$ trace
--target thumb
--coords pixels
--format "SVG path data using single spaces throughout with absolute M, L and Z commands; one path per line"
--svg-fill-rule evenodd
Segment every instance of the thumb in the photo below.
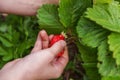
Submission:
M 30 54 L 28 57 L 28 58 L 25 59 L 31 59 L 31 58 L 35 61 L 39 63 L 40 62 L 42 61 L 44 63 L 48 63 L 55 59 L 56 55 L 62 51 L 65 47 L 66 46 L 66 42 L 62 40 L 61 40 L 57 42 L 49 48 L 39 51 L 34 54 Z M 33 64 L 33 63 L 32 62 L 32 64 Z
M 49 57 L 51 57 L 52 59 L 55 58 L 57 54 L 59 54 L 62 50 L 65 49 L 66 46 L 66 42 L 64 40 L 61 40 L 55 43 L 54 45 L 51 46 L 50 48 L 48 49 L 49 53 L 48 54 Z M 51 57 L 52 56 L 52 57 Z
M 46 50 L 45 50 L 45 52 L 43 51 L 44 53 L 46 52 L 48 54 L 46 56 L 47 59 L 49 59 L 49 61 L 52 61 L 53 59 L 56 58 L 57 54 L 59 54 L 63 49 L 65 49 L 66 46 L 66 42 L 64 40 L 61 40 L 52 45 L 51 47 Z M 47 52 L 46 51 L 47 51 Z

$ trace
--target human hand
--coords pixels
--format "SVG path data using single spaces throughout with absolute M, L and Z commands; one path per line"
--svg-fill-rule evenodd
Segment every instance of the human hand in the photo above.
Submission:
M 46 3 L 53 4 L 57 4 L 59 0 L 0 0 L 0 12 L 5 13 L 9 13 L 21 15 L 35 15 L 38 8 L 44 4 L 48 4 Z
M 68 54 L 65 41 L 61 41 L 63 40 L 57 42 L 52 46 L 49 48 L 48 47 L 50 39 L 54 36 L 52 35 L 48 36 L 46 32 L 43 29 L 38 35 L 38 37 L 34 47 L 29 55 L 23 58 L 15 60 L 6 64 L 1 70 L 0 73 L 0 80 L 42 80 L 58 78 L 62 73 L 65 67 L 68 62 Z M 61 57 L 57 58 L 56 57 L 57 54 L 63 50 L 64 49 L 65 49 L 64 53 Z

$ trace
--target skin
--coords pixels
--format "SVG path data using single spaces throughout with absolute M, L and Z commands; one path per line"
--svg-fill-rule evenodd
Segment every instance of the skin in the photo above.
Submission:
M 0 71 L 0 80 L 41 80 L 54 79 L 59 77 L 62 73 L 64 69 L 68 62 L 68 52 L 66 46 L 66 42 L 62 40 L 55 43 L 53 46 L 49 47 L 48 46 L 50 41 L 53 36 L 53 35 L 48 36 L 48 35 L 45 30 L 43 30 L 39 32 L 36 42 L 33 49 L 32 50 L 30 54 L 23 58 L 17 59 L 6 64 Z M 60 58 L 56 58 L 56 55 L 63 50 L 64 49 L 65 49 L 64 53 Z
M 57 4 L 58 2 L 58 0 L 0 0 L 0 12 L 5 13 L 11 14 L 24 15 L 31 16 L 36 14 L 38 8 L 39 8 L 44 4 L 49 4 L 47 3 L 52 4 Z
M 43 30 L 39 32 L 38 36 L 33 49 L 32 48 L 31 53 L 23 58 L 17 59 L 6 64 L 0 71 L 0 80 L 44 80 L 58 78 L 62 73 L 64 69 L 68 62 L 68 51 L 66 46 L 66 42 L 62 40 L 55 43 L 53 46 L 49 47 L 48 46 L 50 41 L 53 36 L 54 35 L 48 35 L 45 30 Z M 36 14 L 38 8 L 44 4 L 48 4 L 46 3 L 53 4 L 57 4 L 58 2 L 58 0 L 6 0 L 0 0 L 0 12 L 2 13 L 13 14 L 22 15 L 31 16 Z M 56 55 L 64 49 L 65 50 L 63 55 L 59 58 L 56 58 Z

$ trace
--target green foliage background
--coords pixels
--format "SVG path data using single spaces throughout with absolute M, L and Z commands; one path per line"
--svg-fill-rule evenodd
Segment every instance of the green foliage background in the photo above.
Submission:
M 23 57 L 29 53 L 33 46 L 38 32 L 39 30 L 44 29 L 50 34 L 59 34 L 63 31 L 67 34 L 68 38 L 66 40 L 68 44 L 69 54 L 70 60 L 63 74 L 58 80 L 67 80 L 66 76 L 67 77 L 71 80 L 120 80 L 120 27 L 120 5 L 119 0 L 60 0 L 59 5 L 46 4 L 41 7 L 38 11 L 36 16 L 34 17 L 26 17 L 14 15 L 10 15 L 5 18 L 5 20 L 2 16 L 0 19 L 0 65 L 1 67 L 6 63 L 17 58 Z M 65 75 L 69 73 L 69 77 Z

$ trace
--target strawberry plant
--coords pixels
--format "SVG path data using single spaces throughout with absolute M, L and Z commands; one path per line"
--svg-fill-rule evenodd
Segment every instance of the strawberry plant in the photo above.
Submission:
M 120 38 L 120 0 L 60 0 L 58 5 L 48 4 L 43 5 L 40 9 L 38 9 L 36 17 L 32 17 L 10 16 L 6 17 L 5 22 L 4 20 L 0 20 L 0 55 L 0 65 L 4 65 L 5 63 L 9 61 L 20 57 L 23 57 L 28 54 L 23 54 L 25 53 L 29 53 L 29 52 L 33 46 L 35 40 L 39 29 L 44 29 L 50 34 L 59 34 L 64 31 L 67 36 L 66 40 L 69 52 L 69 56 L 70 60 L 65 70 L 62 75 L 58 80 L 120 80 L 120 42 L 119 44 Z M 61 39 L 56 39 L 58 40 L 52 40 L 50 44 L 51 46 L 53 43 Z

